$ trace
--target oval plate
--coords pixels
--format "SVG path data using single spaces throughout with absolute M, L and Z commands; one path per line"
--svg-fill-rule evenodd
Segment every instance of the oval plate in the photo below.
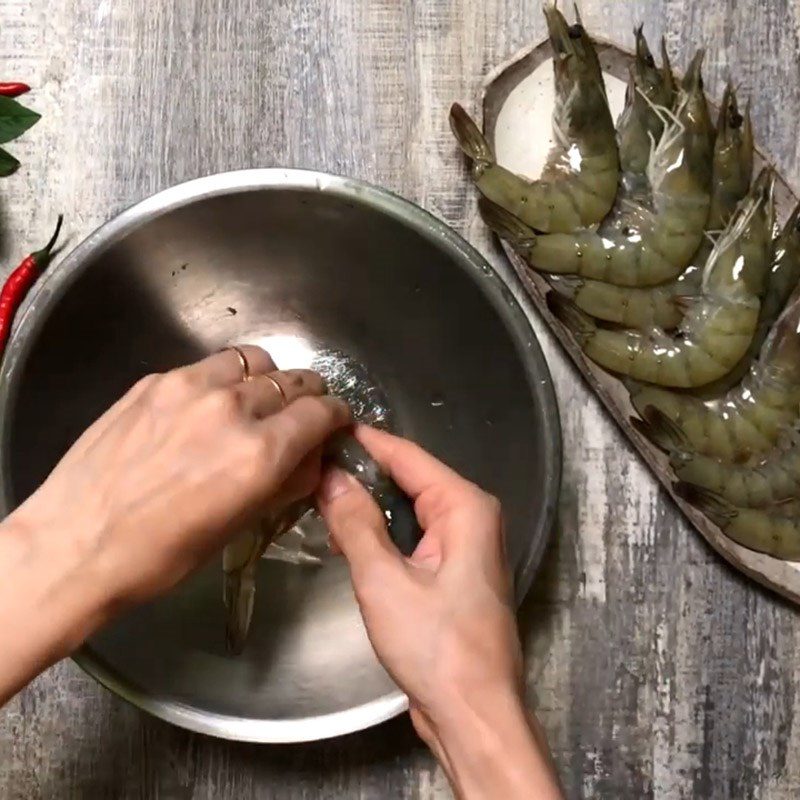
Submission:
M 732 541 L 699 511 L 678 497 L 672 489 L 673 476 L 666 455 L 635 430 L 628 420 L 636 414 L 629 401 L 628 393 L 621 381 L 586 358 L 570 333 L 548 310 L 546 296 L 551 289 L 542 275 L 530 269 L 505 241 L 501 241 L 504 251 L 538 310 L 584 377 L 654 474 L 694 526 L 716 551 L 737 569 L 759 583 L 800 605 L 800 563 L 783 561 L 745 548 Z M 549 148 L 549 125 L 552 109 L 552 96 L 541 89 L 543 80 L 552 81 L 551 53 L 550 44 L 546 42 L 525 48 L 488 75 L 483 84 L 482 106 L 484 130 L 490 143 L 495 147 L 499 162 L 514 170 L 536 177 Z M 616 118 L 624 100 L 624 88 L 634 56 L 612 44 L 597 41 L 597 51 L 606 80 L 612 114 Z M 780 175 L 775 186 L 776 211 L 781 222 L 787 218 L 797 199 Z M 757 151 L 754 165 L 757 170 L 767 161 L 762 153 Z M 526 137 L 515 137 L 515 130 L 526 130 Z M 709 100 L 715 111 L 719 108 Z M 527 101 L 536 99 L 535 106 Z

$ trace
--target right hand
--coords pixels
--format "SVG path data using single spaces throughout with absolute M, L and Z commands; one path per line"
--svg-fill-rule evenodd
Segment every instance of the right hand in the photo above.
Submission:
M 412 499 L 424 536 L 410 559 L 403 558 L 390 539 L 380 509 L 353 478 L 338 470 L 326 473 L 317 501 L 336 546 L 349 561 L 352 581 L 370 639 L 380 661 L 409 697 L 411 718 L 416 729 L 441 762 L 458 797 L 554 800 L 563 798 L 544 737 L 535 720 L 527 714 L 522 698 L 521 650 L 511 603 L 511 580 L 505 557 L 501 509 L 497 500 L 464 479 L 411 442 L 359 425 L 355 435 Z
M 513 698 L 520 694 L 521 678 L 520 647 L 511 605 L 511 582 L 505 559 L 501 509 L 498 501 L 410 442 L 359 425 L 356 436 L 413 500 L 424 536 L 411 558 L 405 560 L 391 543 L 380 510 L 355 480 L 339 470 L 326 473 L 318 502 L 334 542 L 350 563 L 353 585 L 373 647 L 387 670 L 409 696 L 413 724 L 429 744 L 454 710 L 478 695 Z

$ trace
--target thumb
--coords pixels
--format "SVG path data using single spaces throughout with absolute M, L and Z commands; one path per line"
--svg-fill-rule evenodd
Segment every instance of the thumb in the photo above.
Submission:
M 353 573 L 384 567 L 402 567 L 402 558 L 390 539 L 382 513 L 367 491 L 351 476 L 338 468 L 331 468 L 325 474 L 317 494 L 317 505 L 334 541 L 348 561 Z

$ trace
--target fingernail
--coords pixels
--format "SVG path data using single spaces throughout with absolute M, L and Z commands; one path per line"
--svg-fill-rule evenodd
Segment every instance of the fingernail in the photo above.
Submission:
M 340 398 L 332 396 L 328 396 L 331 402 L 336 406 L 339 419 L 342 423 L 349 423 L 351 419 L 351 410 L 349 405 L 347 402 Z
M 337 468 L 331 468 L 325 474 L 321 484 L 319 493 L 321 498 L 324 502 L 329 503 L 352 489 L 354 479 L 344 471 Z
M 411 563 L 420 568 L 430 571 L 435 572 L 439 569 L 442 560 L 440 554 L 424 554 L 419 556 L 415 554 L 410 558 Z

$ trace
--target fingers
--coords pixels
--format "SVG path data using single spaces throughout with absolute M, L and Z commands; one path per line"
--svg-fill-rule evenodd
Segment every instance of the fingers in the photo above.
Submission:
M 384 519 L 380 510 L 363 487 L 351 476 L 341 470 L 335 468 L 327 471 L 323 478 L 317 497 L 318 508 L 326 523 L 335 544 L 349 562 L 354 583 L 357 589 L 364 576 L 368 573 L 375 575 L 375 571 L 403 569 L 403 562 L 401 556 L 390 540 Z
M 236 385 L 235 390 L 240 397 L 243 409 L 246 413 L 258 419 L 262 419 L 281 410 L 284 406 L 292 403 L 301 397 L 320 395 L 325 391 L 324 382 L 318 374 L 309 370 L 288 370 L 286 371 L 274 371 L 264 375 L 256 375 L 250 380 Z
M 276 369 L 274 362 L 267 352 L 261 348 L 253 345 L 243 345 L 238 347 L 246 362 L 246 368 L 236 350 L 229 348 L 188 366 L 180 368 L 176 372 L 184 375 L 203 388 L 221 388 L 241 382 L 248 376 L 262 375 Z
M 485 492 L 412 442 L 363 425 L 357 425 L 354 434 L 396 482 L 414 501 L 417 518 L 423 529 L 427 531 L 436 520 L 449 513 L 462 511 L 475 520 L 487 521 L 499 517 L 499 505 L 495 498 Z M 469 525 L 470 530 L 480 530 L 480 524 Z
M 144 397 L 158 382 L 168 378 L 173 379 L 173 386 L 178 387 L 170 393 L 176 396 L 170 398 L 176 402 L 185 402 L 187 395 L 196 395 L 196 388 L 224 388 L 241 382 L 244 376 L 244 369 L 238 353 L 231 349 L 226 349 L 197 362 L 174 370 L 164 375 L 149 375 L 141 379 L 133 386 L 87 430 L 81 438 L 83 444 L 95 439 L 122 413 Z M 243 345 L 240 349 L 247 363 L 247 370 L 253 377 L 275 370 L 275 365 L 271 357 L 261 348 L 251 345 Z M 316 393 L 316 383 L 311 380 L 308 393 Z
M 256 423 L 257 429 L 265 440 L 270 442 L 273 462 L 276 473 L 282 481 L 291 474 L 308 454 L 320 447 L 331 434 L 350 423 L 350 412 L 346 402 L 330 396 L 302 396 L 281 410 Z
M 409 441 L 364 425 L 357 425 L 354 432 L 359 440 L 405 492 L 413 499 L 432 487 L 442 485 L 457 486 L 471 485 L 454 471 L 417 445 Z
M 295 470 L 286 480 L 270 502 L 277 508 L 282 509 L 304 498 L 310 498 L 318 487 L 320 483 L 322 456 L 322 448 L 316 448 L 303 459 Z

